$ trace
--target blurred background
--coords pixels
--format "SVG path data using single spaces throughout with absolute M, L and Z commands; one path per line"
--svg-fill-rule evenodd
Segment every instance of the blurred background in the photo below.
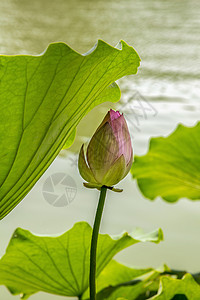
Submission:
M 68 150 L 64 150 L 21 203 L 4 219 L 0 223 L 0 256 L 3 255 L 13 231 L 18 227 L 27 229 L 34 233 L 47 235 L 62 233 L 72 227 L 75 222 L 83 220 L 93 224 L 94 214 L 99 194 L 97 190 L 88 190 L 82 186 L 83 179 L 79 176 L 77 165 L 77 154 L 81 144 L 89 139 L 109 108 L 119 109 L 126 117 L 131 134 L 135 154 L 140 155 L 147 153 L 150 136 L 168 136 L 176 127 L 179 122 L 189 126 L 195 125 L 200 116 L 200 18 L 200 2 L 196 0 L 171 1 L 167 0 L 113 0 L 109 1 L 99 0 L 92 1 L 86 0 L 59 0 L 55 1 L 37 0 L 31 2 L 27 0 L 0 0 L 0 53 L 5 55 L 16 54 L 32 54 L 37 55 L 43 52 L 51 42 L 61 41 L 66 43 L 76 51 L 84 53 L 94 46 L 99 38 L 114 46 L 122 39 L 135 48 L 141 58 L 141 65 L 137 75 L 127 77 L 118 81 L 122 94 L 119 104 L 107 103 L 96 108 L 85 117 L 78 126 L 77 135 L 74 145 Z M 183 199 L 174 204 L 165 203 L 160 197 L 154 201 L 149 201 L 142 196 L 135 182 L 130 175 L 117 186 L 124 189 L 123 195 L 109 191 L 101 229 L 101 233 L 118 234 L 124 230 L 129 231 L 136 227 L 141 227 L 147 232 L 160 227 L 164 230 L 165 241 L 158 245 L 150 244 L 138 244 L 125 250 L 116 256 L 117 260 L 130 266 L 143 267 L 158 267 L 165 263 L 173 268 L 195 272 L 200 271 L 199 255 L 200 247 L 199 229 L 200 225 L 200 203 Z M 67 195 L 69 204 L 65 206 L 58 203 L 50 204 L 44 190 L 51 183 L 54 189 L 52 193 L 62 196 L 65 191 L 62 186 L 53 184 L 53 180 L 61 176 L 67 177 L 67 184 L 70 188 Z M 38 293 L 30 298 L 34 300 L 62 299 L 62 297 Z M 0 287 L 0 299 L 8 300 L 13 299 L 5 287 Z

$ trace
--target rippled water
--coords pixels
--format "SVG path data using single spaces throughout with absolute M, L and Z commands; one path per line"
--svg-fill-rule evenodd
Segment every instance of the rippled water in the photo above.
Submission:
M 43 52 L 50 42 L 63 41 L 79 52 L 83 53 L 89 50 L 99 38 L 104 40 L 112 45 L 116 45 L 121 38 L 135 48 L 141 57 L 141 66 L 137 75 L 119 80 L 122 96 L 121 102 L 117 104 L 108 104 L 98 107 L 83 120 L 78 128 L 77 139 L 70 152 L 62 152 L 47 171 L 22 203 L 0 223 L 0 233 L 1 241 L 0 254 L 2 255 L 14 229 L 19 226 L 40 234 L 57 234 L 70 228 L 75 221 L 85 220 L 92 224 L 98 192 L 84 189 L 76 165 L 76 154 L 83 140 L 87 140 L 103 117 L 107 108 L 118 107 L 126 116 L 131 133 L 135 152 L 140 155 L 147 151 L 150 136 L 168 135 L 181 122 L 187 125 L 194 125 L 200 117 L 200 42 L 200 21 L 199 17 L 200 9 L 200 4 L 198 0 L 187 1 L 153 0 L 100 1 L 77 0 L 69 1 L 59 0 L 55 1 L 37 0 L 33 2 L 22 0 L 0 1 L 0 54 L 37 54 Z M 200 219 L 200 207 L 199 202 L 190 202 L 184 199 L 173 205 L 166 203 L 160 199 L 150 202 L 142 197 L 135 182 L 128 176 L 119 186 L 124 186 L 123 196 L 109 192 L 101 231 L 113 234 L 117 234 L 123 230 L 130 230 L 136 226 L 143 227 L 147 232 L 161 226 L 165 234 L 165 242 L 158 245 L 145 244 L 132 247 L 117 256 L 118 260 L 133 266 L 144 267 L 150 266 L 157 267 L 164 263 L 174 268 L 187 269 L 191 271 L 200 271 L 199 257 L 200 241 L 199 237 Z M 77 194 L 75 200 L 65 208 L 55 208 L 47 203 L 42 194 L 42 188 L 45 181 L 48 177 L 57 172 L 62 172 L 70 175 L 75 180 L 77 187 Z M 8 300 L 13 298 L 4 287 L 0 287 L 0 299 Z M 30 299 L 61 299 L 61 297 L 47 295 L 40 293 Z

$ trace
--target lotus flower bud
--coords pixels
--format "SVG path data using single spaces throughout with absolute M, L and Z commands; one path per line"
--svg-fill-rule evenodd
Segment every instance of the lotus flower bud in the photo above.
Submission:
M 100 189 L 104 185 L 116 191 L 122 191 L 113 188 L 113 186 L 123 179 L 128 173 L 131 167 L 133 160 L 133 153 L 130 136 L 126 122 L 123 115 L 118 112 L 119 111 L 110 110 L 92 137 L 87 148 L 86 157 L 85 159 L 83 144 L 80 151 L 78 164 L 80 175 L 88 182 L 83 184 L 87 187 Z

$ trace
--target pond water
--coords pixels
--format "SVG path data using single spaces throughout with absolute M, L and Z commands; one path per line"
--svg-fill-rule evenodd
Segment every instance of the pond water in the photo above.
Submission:
M 82 186 L 82 180 L 78 173 L 76 164 L 78 151 L 82 142 L 87 141 L 109 108 L 117 108 L 122 111 L 127 119 L 132 138 L 135 153 L 141 155 L 147 152 L 150 137 L 170 134 L 180 122 L 186 125 L 194 125 L 200 118 L 200 71 L 200 21 L 199 17 L 200 9 L 200 2 L 196 0 L 171 1 L 167 0 L 130 0 L 92 1 L 86 0 L 58 1 L 36 0 L 32 2 L 24 0 L 0 0 L 0 54 L 37 54 L 42 53 L 50 42 L 63 41 L 79 52 L 83 53 L 89 50 L 99 38 L 114 46 L 122 39 L 135 48 L 141 57 L 142 62 L 137 75 L 122 79 L 118 81 L 122 94 L 122 99 L 117 105 L 107 103 L 98 107 L 84 119 L 78 127 L 76 141 L 70 151 L 63 151 L 17 208 L 0 223 L 0 237 L 1 241 L 0 256 L 4 253 L 9 240 L 16 227 L 21 227 L 38 234 L 56 234 L 61 233 L 72 227 L 75 222 L 84 220 L 92 224 L 99 192 L 93 190 L 89 191 Z M 125 230 L 130 231 L 136 227 L 141 227 L 148 232 L 161 226 L 165 235 L 165 241 L 159 245 L 145 244 L 139 244 L 128 249 L 117 255 L 116 260 L 136 267 L 158 267 L 164 263 L 175 269 L 186 269 L 192 272 L 200 271 L 199 255 L 200 245 L 199 231 L 200 225 L 200 203 L 184 199 L 174 204 L 169 204 L 158 198 L 153 203 L 142 196 L 135 181 L 129 176 L 118 185 L 124 189 L 123 195 L 109 192 L 101 229 L 102 233 L 117 234 Z M 49 176 L 60 172 L 71 176 L 74 180 L 77 191 L 74 201 L 65 207 L 54 207 L 46 201 L 42 191 L 45 182 Z M 39 293 L 30 298 L 34 300 L 61 299 L 61 297 Z M 4 287 L 0 287 L 0 299 L 9 300 L 13 298 Z

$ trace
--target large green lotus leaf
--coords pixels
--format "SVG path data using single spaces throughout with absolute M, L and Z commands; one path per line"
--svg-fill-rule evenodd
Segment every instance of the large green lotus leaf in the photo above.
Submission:
M 72 229 L 58 237 L 44 237 L 36 236 L 28 231 L 19 228 L 15 231 L 4 256 L 0 259 L 0 284 L 7 286 L 13 294 L 25 294 L 27 299 L 31 294 L 41 291 L 49 293 L 67 296 L 77 296 L 81 295 L 88 289 L 89 269 L 89 257 L 92 229 L 86 222 L 81 222 L 74 225 Z M 133 236 L 127 233 L 121 235 L 113 238 L 108 235 L 99 234 L 99 238 L 97 256 L 97 277 L 101 272 L 116 254 L 123 249 L 139 242 L 151 241 L 157 243 L 163 239 L 162 231 L 160 229 L 147 235 Z
M 194 200 L 200 199 L 200 122 L 194 127 L 188 128 L 180 124 L 177 129 L 168 137 L 153 138 L 150 142 L 149 152 L 145 155 L 141 157 L 135 157 L 135 161 L 132 166 L 131 172 L 134 178 L 136 178 L 140 189 L 144 195 L 146 197 L 152 200 L 156 197 L 159 196 L 168 201 L 173 202 L 184 197 Z
M 183 295 L 187 297 L 186 299 L 191 300 L 199 300 L 200 298 L 200 287 L 193 278 L 191 274 L 187 274 L 182 278 L 184 279 L 175 279 L 170 277 L 166 277 L 166 276 L 162 277 L 160 283 L 161 283 L 160 290 L 156 296 L 149 298 L 152 300 L 166 300 L 177 299 L 173 296 L 179 295 Z
M 0 219 L 7 215 L 23 198 L 53 161 L 63 147 L 69 147 L 68 139 L 72 142 L 77 124 L 92 107 L 106 101 L 118 101 L 120 97 L 120 90 L 114 81 L 126 75 L 136 74 L 140 59 L 134 49 L 122 41 L 117 49 L 100 40 L 97 45 L 91 51 L 84 55 L 79 54 L 63 43 L 51 44 L 43 54 L 38 56 L 21 55 L 17 56 L 0 56 L 0 105 L 1 109 L 0 120 L 0 193 Z

